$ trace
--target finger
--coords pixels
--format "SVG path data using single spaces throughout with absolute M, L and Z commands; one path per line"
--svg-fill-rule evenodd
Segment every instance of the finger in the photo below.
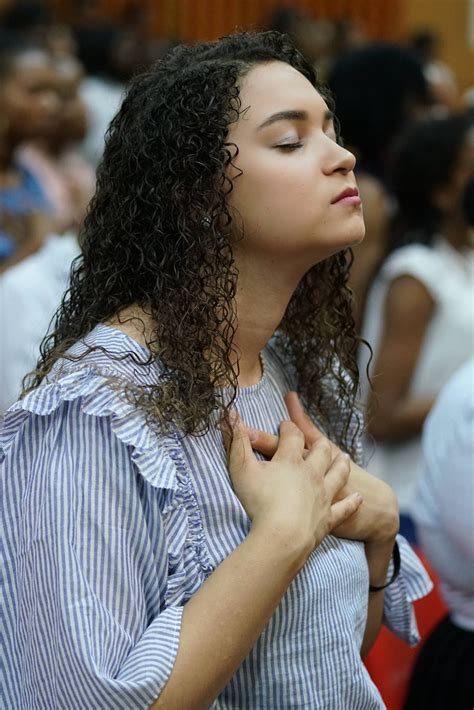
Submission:
M 296 392 L 292 391 L 287 393 L 285 396 L 285 402 L 291 419 L 301 430 L 305 436 L 306 444 L 308 448 L 312 446 L 323 435 L 305 412 L 303 407 Z
M 350 472 L 350 459 L 348 455 L 340 453 L 333 462 L 325 477 L 325 485 L 327 494 L 330 500 L 333 500 L 337 494 L 346 484 L 349 478 Z
M 232 439 L 230 443 L 228 456 L 229 460 L 229 469 L 232 477 L 242 469 L 245 463 L 252 459 L 255 460 L 255 456 L 251 446 L 247 431 L 241 420 L 237 420 L 234 424 L 232 432 Z
M 354 493 L 341 500 L 331 505 L 331 518 L 330 531 L 334 530 L 357 511 L 363 501 L 363 497 L 358 493 Z
M 315 442 L 305 457 L 306 462 L 310 464 L 315 472 L 324 477 L 329 471 L 333 463 L 333 457 L 331 444 L 326 438 L 322 438 Z
M 229 412 L 228 419 L 222 422 L 219 427 L 221 431 L 227 455 L 229 456 L 232 443 L 235 433 L 235 431 L 242 427 L 246 428 L 244 422 L 241 418 L 237 410 L 234 409 Z
M 280 437 L 278 443 L 278 448 L 273 458 L 284 458 L 294 460 L 302 459 L 304 452 L 304 435 L 296 425 L 289 421 L 283 421 L 280 425 Z
M 219 428 L 222 434 L 223 442 L 228 457 L 229 455 L 233 437 L 233 430 L 237 423 L 240 419 L 240 416 L 236 410 L 232 410 L 229 414 L 228 420 L 225 420 L 220 423 Z
M 247 428 L 247 432 L 253 449 L 258 451 L 268 457 L 271 457 L 277 452 L 279 437 L 255 428 Z

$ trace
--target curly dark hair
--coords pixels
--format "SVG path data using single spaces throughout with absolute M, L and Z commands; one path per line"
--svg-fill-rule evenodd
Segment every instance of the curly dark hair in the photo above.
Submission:
M 216 414 L 226 422 L 237 392 L 237 375 L 232 366 L 236 317 L 234 300 L 238 275 L 231 245 L 244 234 L 237 235 L 226 200 L 233 187 L 226 170 L 238 153 L 237 145 L 226 143 L 229 125 L 240 116 L 239 82 L 257 64 L 282 60 L 300 71 L 332 106 L 330 95 L 317 83 L 314 71 L 284 35 L 274 32 L 236 34 L 214 42 L 174 48 L 164 59 L 131 83 L 123 104 L 109 129 L 95 193 L 81 236 L 82 252 L 73 269 L 71 285 L 56 315 L 53 332 L 43 341 L 37 369 L 30 377 L 29 388 L 39 385 L 59 357 L 73 358 L 66 350 L 100 323 L 135 303 L 151 316 L 155 331 L 147 342 L 151 354 L 147 364 L 158 358 L 163 368 L 163 377 L 157 386 L 127 390 L 127 396 L 155 423 L 196 435 L 204 433 Z M 355 443 L 346 441 L 359 381 L 355 356 L 357 343 L 351 312 L 351 293 L 346 285 L 351 252 L 342 252 L 313 267 L 303 278 L 289 304 L 277 336 L 299 378 L 299 390 L 310 410 L 317 411 L 319 422 L 344 449 L 352 452 Z M 335 397 L 342 406 L 334 424 Z M 341 419 L 347 424 L 341 434 Z

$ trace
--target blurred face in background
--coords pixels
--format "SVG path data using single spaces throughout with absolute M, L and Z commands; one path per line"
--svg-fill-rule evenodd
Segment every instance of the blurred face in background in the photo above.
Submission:
M 57 89 L 60 101 L 59 115 L 57 123 L 57 132 L 52 139 L 53 147 L 58 148 L 71 143 L 79 142 L 85 137 L 87 130 L 87 117 L 86 108 L 80 96 L 80 88 L 84 73 L 81 64 L 73 57 L 66 57 L 55 62 L 55 66 L 57 78 Z
M 10 72 L 0 80 L 0 110 L 3 115 L 7 137 L 13 145 L 23 141 L 47 138 L 57 131 L 57 125 L 61 103 L 58 91 L 57 74 L 47 53 L 40 50 L 31 49 L 16 57 Z
M 449 179 L 444 185 L 436 190 L 434 197 L 435 206 L 446 216 L 458 219 L 463 220 L 462 203 L 464 192 L 469 181 L 474 178 L 474 125 L 467 133 L 462 147 L 460 151 Z

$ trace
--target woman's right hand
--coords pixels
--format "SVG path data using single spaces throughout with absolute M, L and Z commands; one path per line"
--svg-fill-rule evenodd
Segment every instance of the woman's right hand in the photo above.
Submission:
M 306 454 L 304 435 L 296 425 L 288 421 L 281 423 L 277 450 L 270 461 L 261 461 L 256 458 L 245 426 L 239 421 L 234 426 L 234 436 L 229 448 L 229 471 L 235 492 L 252 521 L 252 530 L 257 529 L 274 537 L 275 543 L 291 547 L 302 566 L 310 554 L 328 534 L 356 512 L 363 500 L 359 493 L 353 493 L 333 503 L 334 499 L 347 483 L 350 470 L 350 457 L 341 453 L 333 460 L 330 444 L 324 439 L 316 442 Z

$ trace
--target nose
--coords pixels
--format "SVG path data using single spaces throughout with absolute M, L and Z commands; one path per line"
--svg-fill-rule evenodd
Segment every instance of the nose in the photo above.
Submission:
M 324 171 L 327 174 L 331 174 L 335 172 L 339 172 L 346 174 L 354 170 L 356 163 L 356 159 L 353 153 L 337 143 L 330 138 L 328 138 L 331 144 L 329 147 L 327 158 Z

